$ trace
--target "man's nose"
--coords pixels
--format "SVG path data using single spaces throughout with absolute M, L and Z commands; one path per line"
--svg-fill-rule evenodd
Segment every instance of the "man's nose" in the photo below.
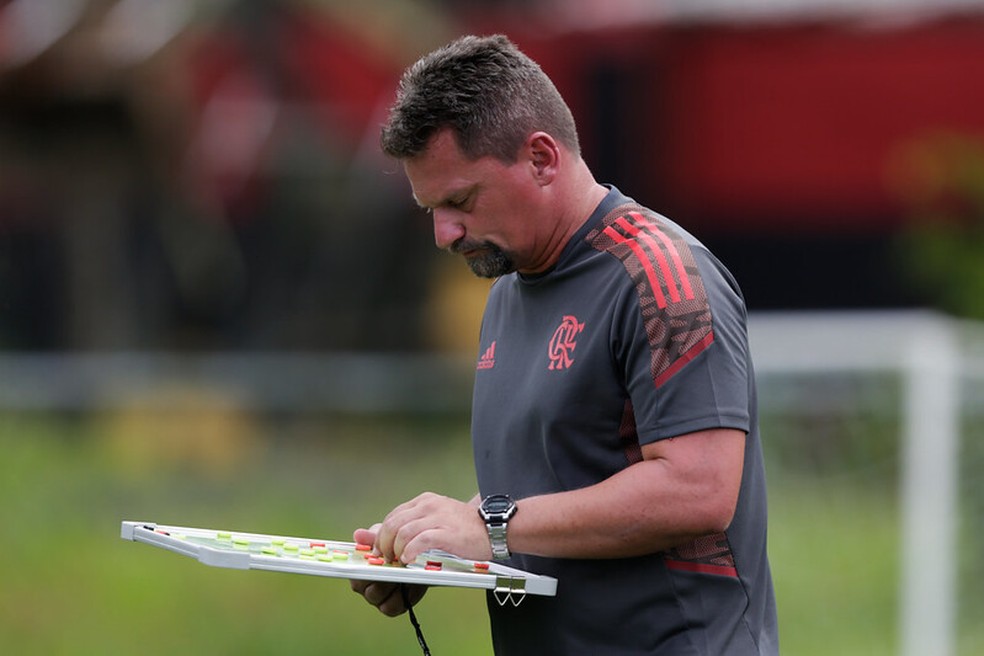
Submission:
M 442 208 L 437 208 L 433 210 L 433 220 L 435 243 L 438 248 L 443 249 L 448 249 L 466 233 L 464 227 L 453 215 L 454 213 Z

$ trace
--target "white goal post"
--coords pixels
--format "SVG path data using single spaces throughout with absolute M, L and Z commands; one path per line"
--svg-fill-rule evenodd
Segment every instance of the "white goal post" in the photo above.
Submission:
M 903 377 L 901 496 L 902 519 L 899 627 L 900 653 L 906 656 L 953 655 L 956 618 L 956 558 L 958 457 L 961 378 L 970 376 L 981 377 L 983 368 L 961 352 L 961 327 L 966 324 L 932 312 L 880 312 L 837 312 L 753 315 L 749 322 L 749 340 L 758 373 L 897 372 Z

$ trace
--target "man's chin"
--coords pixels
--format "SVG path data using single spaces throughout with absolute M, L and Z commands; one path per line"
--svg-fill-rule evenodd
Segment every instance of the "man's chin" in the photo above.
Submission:
M 514 271 L 515 267 L 511 259 L 500 251 L 491 251 L 465 258 L 467 263 L 472 272 L 479 277 L 492 279 L 500 277 Z

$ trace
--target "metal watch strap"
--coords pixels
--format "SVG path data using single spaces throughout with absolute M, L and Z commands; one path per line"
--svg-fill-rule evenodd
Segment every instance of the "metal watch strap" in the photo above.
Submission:
M 500 560 L 509 558 L 510 554 L 507 543 L 507 524 L 512 516 L 517 512 L 517 504 L 506 494 L 491 494 L 483 499 L 478 509 L 479 513 L 487 527 L 493 559 Z
M 495 523 L 487 522 L 487 527 L 494 560 L 503 560 L 510 557 L 510 553 L 507 544 L 507 522 Z

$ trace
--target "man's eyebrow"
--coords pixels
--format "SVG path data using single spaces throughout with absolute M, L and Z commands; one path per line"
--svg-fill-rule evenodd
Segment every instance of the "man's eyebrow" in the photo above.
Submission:
M 415 202 L 421 209 L 430 210 L 439 207 L 459 204 L 468 198 L 473 192 L 477 185 L 471 185 L 449 192 L 444 198 L 431 205 L 426 204 L 420 201 L 416 194 L 412 194 Z

